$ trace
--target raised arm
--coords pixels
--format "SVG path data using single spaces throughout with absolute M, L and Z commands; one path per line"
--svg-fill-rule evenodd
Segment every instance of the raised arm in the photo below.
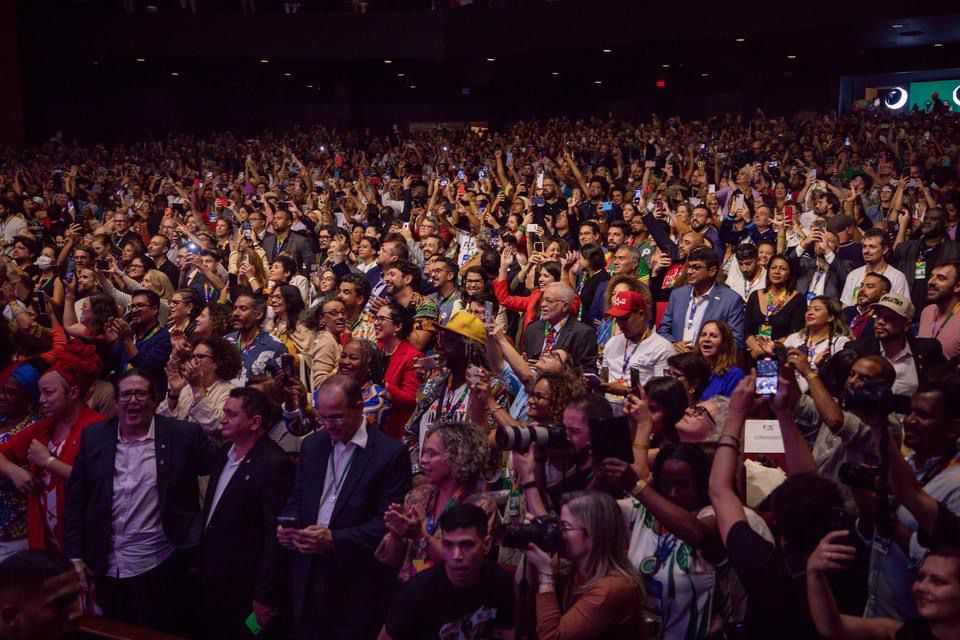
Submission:
M 756 375 L 752 372 L 740 381 L 731 396 L 727 419 L 715 453 L 710 475 L 709 486 L 710 499 L 715 511 L 719 534 L 725 545 L 732 526 L 746 519 L 743 503 L 736 487 L 736 478 L 740 464 L 741 436 L 744 422 L 756 396 L 754 390 Z

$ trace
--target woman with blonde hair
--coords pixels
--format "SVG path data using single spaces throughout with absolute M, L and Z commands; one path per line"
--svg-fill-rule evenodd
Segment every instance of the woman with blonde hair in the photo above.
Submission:
M 448 422 L 435 425 L 428 430 L 421 451 L 421 463 L 426 481 L 408 492 L 402 505 L 394 503 L 388 507 L 383 519 L 388 530 L 376 551 L 377 560 L 400 568 L 400 578 L 403 582 L 442 559 L 442 550 L 438 528 L 439 518 L 447 511 L 456 505 L 465 503 L 480 506 L 488 515 L 488 532 L 494 533 L 498 517 L 496 502 L 482 490 L 482 476 L 489 454 L 489 444 L 481 427 L 469 422 Z
M 231 255 L 230 268 L 232 274 L 234 267 L 234 255 L 237 255 L 236 268 L 238 287 L 245 287 L 255 293 L 262 292 L 269 283 L 268 274 L 260 255 L 252 249 L 240 249 Z M 225 288 L 222 292 L 220 302 L 226 302 L 228 294 L 233 298 L 237 296 Z
M 732 329 L 726 322 L 713 320 L 706 322 L 702 326 L 696 345 L 697 352 L 701 355 L 710 363 L 712 374 L 699 399 L 706 400 L 716 395 L 729 397 L 739 381 L 746 374 L 737 366 L 737 347 Z
M 159 295 L 162 300 L 170 300 L 175 290 L 174 286 L 167 275 L 161 271 L 156 269 L 152 269 L 147 271 L 141 283 L 142 287 L 153 291 Z
M 583 640 L 595 638 L 622 639 L 643 639 L 647 637 L 643 614 L 645 598 L 642 578 L 627 556 L 628 538 L 623 515 L 616 501 L 605 493 L 585 492 L 576 495 L 562 506 L 559 516 L 560 540 L 559 556 L 569 561 L 572 571 L 570 576 L 559 576 L 555 559 L 534 544 L 529 545 L 525 554 L 531 584 L 537 584 L 536 607 L 537 633 L 540 640 Z

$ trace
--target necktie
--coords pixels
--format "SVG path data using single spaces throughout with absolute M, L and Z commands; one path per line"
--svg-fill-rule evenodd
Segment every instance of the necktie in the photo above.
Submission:
M 551 328 L 547 333 L 543 349 L 543 353 L 551 352 L 554 348 L 556 341 L 557 336 L 557 332 L 555 328 Z

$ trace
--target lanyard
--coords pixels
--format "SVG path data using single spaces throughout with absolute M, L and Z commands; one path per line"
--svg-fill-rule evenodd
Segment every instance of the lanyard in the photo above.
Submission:
M 150 340 L 154 336 L 158 333 L 160 329 L 160 325 L 157 325 L 142 338 L 136 341 L 139 344 L 143 344 Z
M 426 527 L 428 534 L 433 535 L 436 530 L 439 518 L 435 517 L 433 512 L 435 511 L 437 497 L 438 493 L 434 493 L 427 510 Z M 457 489 L 455 493 L 450 497 L 441 512 L 441 516 L 449 510 L 458 504 L 463 492 L 463 487 Z
M 826 341 L 829 338 L 823 338 L 817 341 L 811 345 L 808 338 L 806 344 L 806 349 L 809 362 L 813 363 L 816 351 L 816 347 Z
M 936 330 L 932 332 L 932 337 L 937 338 L 942 331 L 950 321 L 960 307 L 960 303 L 956 303 L 951 309 L 946 316 L 944 320 Z
M 691 299 L 689 305 L 687 323 L 688 328 L 692 328 L 694 323 L 695 316 L 698 306 L 702 303 L 707 301 L 707 295 L 706 293 L 698 299 L 692 289 L 691 292 Z
M 438 408 L 438 417 L 443 421 L 453 420 L 455 414 L 463 404 L 469 392 L 469 386 L 465 383 L 462 388 L 463 389 L 459 396 L 455 401 L 451 398 L 450 403 L 445 402 L 454 390 L 449 387 L 452 385 L 452 378 L 448 383 L 448 387 L 440 401 Z M 444 408 L 445 403 L 447 406 L 446 411 Z
M 769 324 L 770 318 L 773 315 L 782 307 L 787 295 L 787 291 L 784 291 L 775 301 L 771 291 L 767 289 L 767 306 L 765 316 L 765 324 Z
M 348 460 L 342 471 L 338 477 L 336 466 L 336 461 L 335 448 L 331 451 L 329 463 L 331 467 L 334 478 L 334 495 L 338 495 L 356 454 L 356 448 L 352 451 Z

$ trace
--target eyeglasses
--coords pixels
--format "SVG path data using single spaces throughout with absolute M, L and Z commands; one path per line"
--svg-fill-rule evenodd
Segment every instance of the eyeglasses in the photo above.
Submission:
M 168 305 L 172 306 L 174 305 L 189 304 L 189 302 L 185 300 L 175 298 L 171 298 L 168 303 Z
M 711 424 L 716 425 L 715 419 L 705 407 L 701 405 L 693 405 L 695 406 L 688 407 L 686 411 L 688 413 L 692 416 L 698 418 L 705 417 L 709 420 Z
M 194 353 L 192 354 L 191 355 L 191 359 L 204 359 L 204 358 L 212 360 L 214 359 L 214 356 L 213 356 L 209 354 L 198 353 Z
M 146 303 L 132 303 L 129 305 L 129 309 L 134 310 L 138 310 L 151 307 L 154 306 Z
M 565 533 L 577 531 L 582 531 L 586 535 L 588 535 L 587 529 L 583 527 L 577 527 L 568 522 L 564 521 L 559 521 L 559 527 L 561 531 Z
M 128 402 L 132 400 L 136 400 L 140 401 L 147 400 L 150 396 L 149 391 L 141 390 L 129 390 L 127 391 L 123 391 L 118 394 L 119 400 L 122 402 Z
M 382 316 L 378 315 L 374 317 L 373 321 L 375 325 L 376 324 L 388 321 L 393 323 L 392 317 L 388 316 Z
M 315 420 L 321 423 L 326 424 L 342 424 L 345 418 L 344 414 L 323 415 L 319 414 L 315 414 Z
M 687 271 L 695 271 L 704 270 L 707 268 L 705 264 L 695 263 L 687 263 Z

